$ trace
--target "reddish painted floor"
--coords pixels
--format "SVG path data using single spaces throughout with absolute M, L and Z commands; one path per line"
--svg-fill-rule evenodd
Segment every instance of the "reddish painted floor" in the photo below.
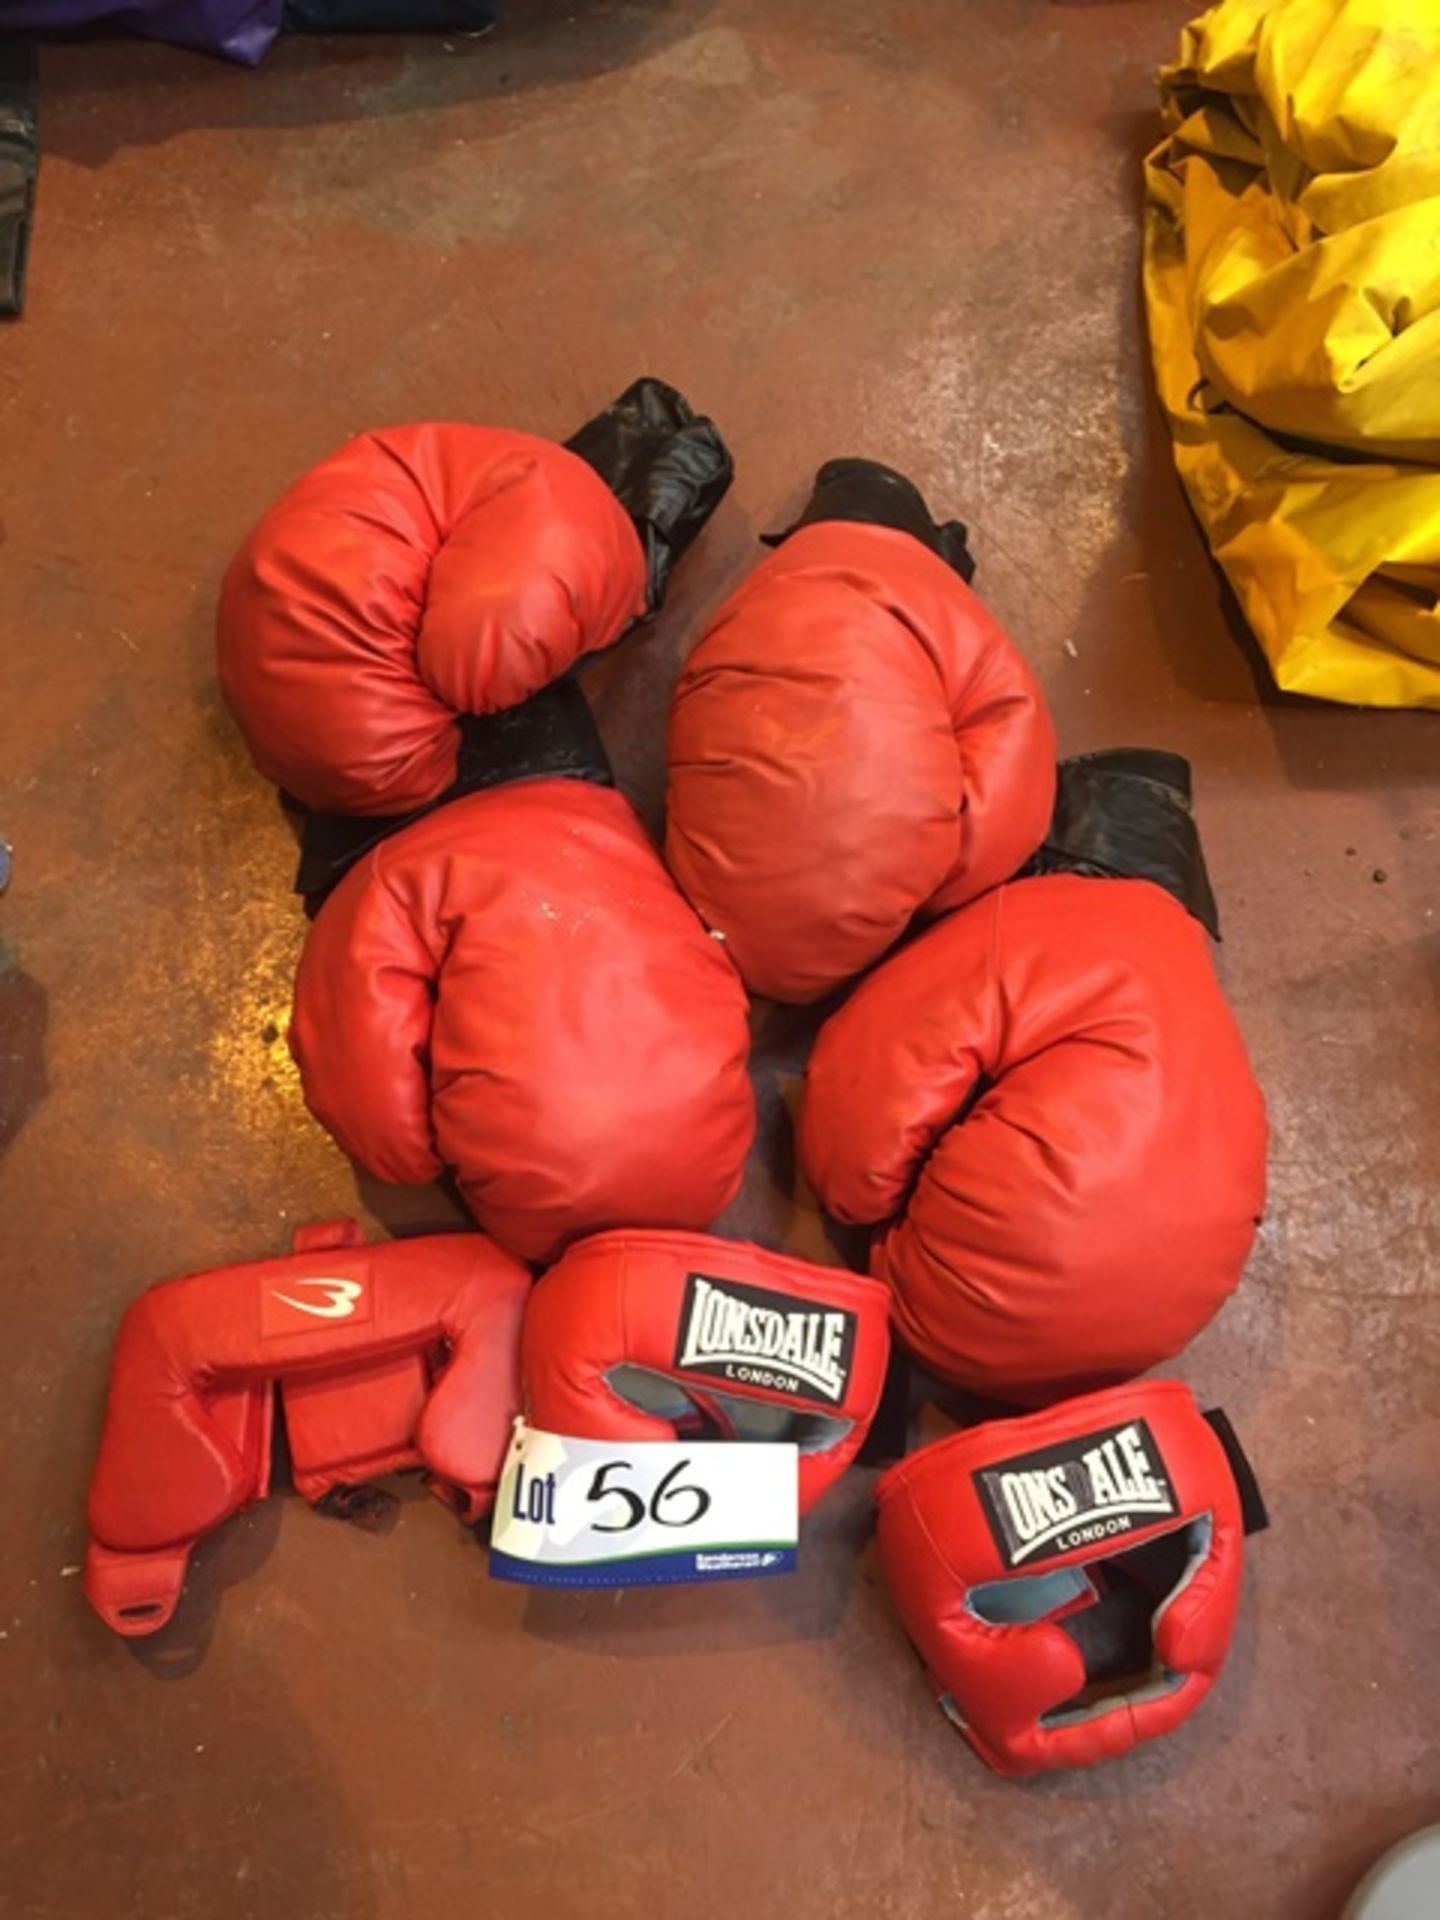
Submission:
M 1150 75 L 1189 10 L 1183 0 L 630 0 L 512 1 L 509 26 L 486 42 L 287 43 L 257 76 L 140 43 L 53 48 L 44 55 L 44 164 L 28 316 L 0 341 L 0 622 L 7 666 L 0 827 L 15 842 L 15 882 L 0 907 L 0 1228 L 7 1313 L 0 1594 L 0 1914 L 72 1920 L 522 1920 L 666 1914 L 993 1920 L 1327 1920 L 1375 1852 L 1437 1811 L 1440 1301 L 1436 720 L 1278 705 L 1258 687 L 1172 476 L 1147 383 L 1136 297 L 1138 158 L 1155 133 Z M 1067 750 L 1149 741 L 1188 752 L 1228 936 L 1220 960 L 1269 1094 L 1275 1131 L 1272 1212 L 1242 1293 L 1187 1357 L 1183 1371 L 1238 1419 L 1266 1480 L 1275 1526 L 1254 1548 L 1242 1629 L 1223 1686 L 1180 1737 L 1099 1772 L 1019 1787 L 988 1777 L 934 1709 L 875 1578 L 863 1473 L 816 1515 L 794 1580 L 708 1591 L 533 1599 L 486 1582 L 484 1555 L 424 1500 L 378 1541 L 277 1498 L 204 1548 L 174 1634 L 132 1651 L 90 1618 L 74 1577 L 110 1342 L 124 1302 L 154 1277 L 282 1247 L 292 1222 L 359 1206 L 387 1225 L 452 1217 L 437 1198 L 365 1187 L 303 1113 L 281 1036 L 302 920 L 287 895 L 293 845 L 218 702 L 210 652 L 216 581 L 240 535 L 286 481 L 356 427 L 440 415 L 564 432 L 643 369 L 663 373 L 719 418 L 739 455 L 739 482 L 661 620 L 591 678 L 622 777 L 655 819 L 667 689 L 688 639 L 827 455 L 860 450 L 900 464 L 974 525 L 984 590 L 1042 673 Z M 814 1205 L 796 1192 L 787 1128 L 803 1023 L 774 1013 L 757 1022 L 766 1140 L 729 1227 L 820 1252 Z

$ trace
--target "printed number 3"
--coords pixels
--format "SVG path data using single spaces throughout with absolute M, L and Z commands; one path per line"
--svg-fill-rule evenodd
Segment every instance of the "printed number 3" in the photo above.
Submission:
M 683 1459 L 670 1468 L 656 1486 L 648 1506 L 648 1517 L 661 1526 L 680 1528 L 694 1524 L 708 1511 L 712 1503 L 711 1493 L 701 1486 L 673 1484 L 690 1463 L 689 1459 Z M 592 1530 L 607 1533 L 626 1532 L 640 1525 L 647 1516 L 647 1506 L 632 1489 L 607 1483 L 607 1475 L 634 1470 L 632 1462 L 619 1460 L 604 1463 L 596 1469 L 586 1498 L 592 1502 L 615 1497 L 626 1504 L 628 1518 L 614 1522 L 592 1522 Z M 677 1517 L 668 1517 L 664 1509 L 667 1503 L 683 1500 L 687 1495 L 694 1503 L 692 1510 Z

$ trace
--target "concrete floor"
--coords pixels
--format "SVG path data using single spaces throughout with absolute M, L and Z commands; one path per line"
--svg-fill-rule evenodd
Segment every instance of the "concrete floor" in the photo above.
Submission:
M 1187 0 L 569 0 L 512 0 L 507 27 L 484 42 L 287 43 L 257 76 L 134 42 L 45 52 L 44 161 L 28 314 L 0 348 L 0 622 L 7 666 L 0 827 L 15 842 L 15 882 L 0 907 L 0 1228 L 7 1313 L 0 1583 L 0 1914 L 144 1920 L 614 1920 L 640 1914 L 995 1920 L 1328 1920 L 1373 1854 L 1438 1811 L 1440 1344 L 1436 720 L 1278 704 L 1257 681 L 1178 491 L 1149 391 L 1137 305 L 1138 159 L 1155 132 L 1151 69 L 1173 46 Z M 1272 1502 L 1225 1682 L 1180 1736 L 1103 1770 L 1017 1787 L 988 1776 L 935 1710 L 875 1578 L 863 1472 L 817 1512 L 792 1581 L 586 1599 L 501 1588 L 441 1508 L 419 1499 L 379 1541 L 277 1498 L 205 1546 L 176 1629 L 156 1645 L 120 1645 L 89 1615 L 74 1577 L 111 1340 L 124 1303 L 155 1277 L 283 1247 L 292 1222 L 357 1207 L 388 1227 L 454 1218 L 441 1198 L 365 1186 L 303 1113 L 281 1036 L 300 931 L 288 830 L 220 708 L 211 661 L 215 585 L 242 532 L 285 483 L 357 427 L 436 416 L 507 422 L 561 435 L 643 369 L 665 375 L 718 417 L 738 454 L 739 481 L 660 620 L 590 678 L 624 783 L 657 819 L 663 717 L 679 654 L 826 455 L 858 450 L 901 465 L 974 526 L 982 587 L 1043 676 L 1066 750 L 1142 741 L 1189 753 L 1228 938 L 1220 960 L 1272 1105 L 1274 1198 L 1245 1287 L 1182 1368 L 1241 1424 Z M 816 1253 L 825 1243 L 787 1141 L 804 1021 L 772 1013 L 757 1022 L 765 1138 L 729 1228 Z

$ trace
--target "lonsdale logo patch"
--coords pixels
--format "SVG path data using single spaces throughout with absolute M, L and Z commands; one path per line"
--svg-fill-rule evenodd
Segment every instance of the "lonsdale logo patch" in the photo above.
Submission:
M 973 1473 L 976 1490 L 1004 1564 L 1012 1568 L 1043 1555 L 1061 1554 L 1118 1536 L 1180 1513 L 1166 1466 L 1146 1420 L 1139 1419 L 1019 1455 Z
M 738 1386 L 760 1387 L 794 1398 L 841 1403 L 847 1390 L 855 1343 L 857 1316 L 851 1311 L 799 1303 L 791 1295 L 693 1272 L 688 1274 L 674 1362 L 679 1369 L 729 1381 Z

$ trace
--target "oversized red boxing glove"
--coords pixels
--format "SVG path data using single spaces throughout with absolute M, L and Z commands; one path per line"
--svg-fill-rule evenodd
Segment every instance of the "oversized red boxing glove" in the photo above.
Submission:
M 799 1450 L 799 1506 L 806 1512 L 853 1461 L 866 1436 L 884 1385 L 889 1346 L 886 1291 L 876 1280 L 699 1232 L 621 1231 L 594 1236 L 573 1245 L 536 1286 L 526 1315 L 522 1359 L 526 1415 L 533 1426 L 568 1436 L 606 1440 L 663 1440 L 691 1434 L 745 1441 L 795 1441 Z
M 455 800 L 382 842 L 352 868 L 318 913 L 298 968 L 291 1040 L 309 1107 L 348 1153 L 381 1179 L 422 1182 L 451 1167 L 476 1218 L 500 1243 L 529 1260 L 550 1260 L 571 1237 L 621 1223 L 706 1225 L 736 1193 L 754 1126 L 744 989 L 732 966 L 675 888 L 627 801 L 614 791 L 582 780 L 540 778 Z
M 302 477 L 256 526 L 227 571 L 218 616 L 220 681 L 260 771 L 305 806 L 319 811 L 402 817 L 435 801 L 455 785 L 464 718 L 515 707 L 658 605 L 672 561 L 688 545 L 730 483 L 731 460 L 714 427 L 662 382 L 642 379 L 564 446 L 508 429 L 431 423 L 363 434 Z
M 489 1509 L 519 1403 L 518 1338 L 530 1278 L 523 1267 L 477 1234 L 443 1235 L 367 1247 L 353 1221 L 297 1233 L 293 1255 L 205 1272 L 153 1286 L 128 1308 L 117 1342 L 102 1440 L 90 1491 L 85 1591 L 107 1625 L 128 1636 L 153 1633 L 172 1617 L 196 1539 L 269 1492 L 276 1388 L 283 1402 L 295 1484 L 308 1499 L 344 1511 L 357 1486 L 391 1471 L 419 1467 L 467 1520 Z
M 1188 769 L 1172 755 L 1116 754 L 1066 764 L 1054 831 L 1037 864 L 1043 868 L 952 914 L 877 969 L 822 1029 L 809 1064 L 801 1127 L 802 1163 L 824 1206 L 842 1221 L 874 1225 L 871 1268 L 893 1287 L 895 1328 L 906 1347 L 941 1377 L 993 1398 L 1037 1403 L 1144 1371 L 1181 1350 L 1237 1285 L 1264 1204 L 1266 1127 L 1262 1098 L 1212 967 L 1204 926 L 1180 901 L 1214 914 L 1188 804 Z
M 685 664 L 676 690 L 667 743 L 669 774 L 666 854 L 673 873 L 707 925 L 722 936 L 751 991 L 788 1001 L 813 1001 L 874 963 L 916 916 L 955 908 L 1011 876 L 1042 842 L 1054 794 L 1054 736 L 1042 697 L 1028 666 L 971 588 L 962 528 L 936 528 L 911 483 L 869 462 L 839 461 L 824 467 L 802 521 L 723 605 Z
M 1235 1471 L 1243 1473 L 1256 1525 L 1264 1525 L 1263 1508 L 1224 1416 L 1202 1417 L 1188 1388 L 1176 1381 L 1146 1381 L 1072 1400 L 1025 1418 L 994 1421 L 923 1448 L 884 1474 L 877 1487 L 879 1555 L 886 1585 L 946 1712 L 986 1764 L 1006 1775 L 1091 1764 L 1173 1730 L 1194 1711 L 1217 1677 L 1231 1641 L 1241 1581 L 1245 1525 Z

